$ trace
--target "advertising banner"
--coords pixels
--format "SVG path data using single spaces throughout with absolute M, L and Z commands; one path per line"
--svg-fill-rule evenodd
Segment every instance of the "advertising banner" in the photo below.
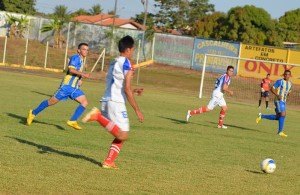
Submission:
M 238 57 L 240 44 L 238 43 L 229 42 L 213 40 L 201 39 L 195 39 L 194 45 L 194 49 L 193 64 L 192 68 L 197 70 L 202 69 L 204 57 L 204 54 L 209 54 L 222 55 L 227 56 Z M 231 66 L 237 67 L 237 60 L 233 59 L 217 57 L 208 57 L 207 59 L 206 70 L 210 72 L 214 72 L 219 73 L 224 71 L 228 65 L 233 65 Z

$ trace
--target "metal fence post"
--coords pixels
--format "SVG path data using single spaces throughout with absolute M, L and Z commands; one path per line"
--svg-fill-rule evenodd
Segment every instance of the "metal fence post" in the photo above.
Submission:
M 47 65 L 48 49 L 49 43 L 47 40 L 46 47 L 45 58 L 44 65 L 45 70 Z
M 7 42 L 7 38 L 9 37 L 5 36 L 4 48 L 3 55 L 3 64 L 5 64 L 6 58 L 6 54 Z
M 67 62 L 68 49 L 69 41 L 70 27 L 71 23 L 69 21 L 68 28 L 67 37 L 66 48 L 65 53 L 64 64 L 64 68 L 63 69 L 65 70 Z
M 139 64 L 140 48 L 141 46 L 141 40 L 139 40 L 138 45 L 138 50 L 137 55 L 136 64 Z M 139 82 L 139 78 L 140 70 L 140 66 L 138 69 L 137 80 L 136 84 L 137 83 L 138 86 Z

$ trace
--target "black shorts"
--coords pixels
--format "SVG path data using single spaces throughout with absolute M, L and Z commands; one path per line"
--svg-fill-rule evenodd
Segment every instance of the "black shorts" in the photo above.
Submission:
M 264 91 L 266 92 L 261 92 L 261 97 L 269 97 L 269 91 Z

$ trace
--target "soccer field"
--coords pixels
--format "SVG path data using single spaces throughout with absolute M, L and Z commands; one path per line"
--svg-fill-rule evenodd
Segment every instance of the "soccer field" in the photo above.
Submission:
M 145 116 L 144 124 L 138 122 L 131 108 L 128 108 L 131 125 L 130 138 L 125 144 L 116 162 L 120 170 L 109 170 L 103 169 L 98 165 L 106 156 L 108 149 L 113 137 L 96 123 L 81 124 L 84 130 L 77 131 L 70 128 L 65 124 L 78 104 L 72 101 L 62 102 L 47 109 L 38 116 L 31 126 L 25 126 L 28 110 L 36 106 L 44 99 L 48 98 L 56 91 L 61 79 L 50 77 L 44 77 L 26 73 L 0 71 L 1 81 L 0 143 L 1 156 L 0 161 L 0 193 L 39 194 L 45 193 L 62 194 L 66 193 L 113 194 L 167 194 L 173 193 L 184 194 L 210 194 L 214 193 L 231 194 L 266 194 L 270 193 L 285 194 L 300 194 L 300 170 L 299 165 L 300 159 L 299 152 L 300 144 L 299 120 L 300 112 L 296 110 L 288 110 L 285 128 L 288 137 L 284 139 L 276 135 L 277 122 L 263 121 L 258 125 L 254 122 L 258 111 L 256 105 L 228 102 L 229 110 L 224 123 L 230 128 L 226 130 L 216 128 L 219 112 L 219 108 L 209 113 L 192 117 L 189 123 L 185 122 L 186 111 L 207 103 L 207 99 L 199 100 L 196 95 L 198 88 L 192 93 L 180 89 L 174 90 L 170 87 L 158 86 L 146 84 L 143 97 L 136 97 Z M 85 82 L 82 87 L 89 101 L 88 111 L 94 106 L 98 106 L 99 101 L 104 89 L 104 81 Z M 274 174 L 265 174 L 260 171 L 259 163 L 269 156 L 276 161 L 277 168 Z M 151 78 L 151 72 L 143 71 L 147 78 Z M 189 77 L 193 81 L 199 83 L 197 78 Z M 177 83 L 182 80 L 176 77 Z M 182 73 L 182 77 L 188 77 Z M 274 112 L 270 109 L 268 113 Z

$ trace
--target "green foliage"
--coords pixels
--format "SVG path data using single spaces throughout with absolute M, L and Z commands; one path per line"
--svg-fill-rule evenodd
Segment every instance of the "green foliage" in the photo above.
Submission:
M 0 3 L 0 10 L 11 12 L 19 13 L 24 14 L 30 15 L 34 15 L 36 12 L 35 8 L 36 0 L 1 0 Z
M 41 31 L 42 32 L 46 32 L 53 31 L 54 41 L 54 47 L 56 47 L 61 48 L 64 41 L 65 40 L 63 35 L 62 34 L 62 30 L 64 26 L 65 22 L 61 20 L 56 17 L 53 18 L 50 23 L 47 23 L 42 26 Z
M 54 11 L 52 15 L 52 18 L 56 18 L 61 21 L 64 22 L 69 22 L 71 18 L 70 12 L 69 12 L 67 7 L 63 5 L 57 5 L 56 7 L 55 5 Z
M 97 5 L 93 5 L 91 9 L 89 9 L 89 14 L 92 15 L 96 15 L 101 14 L 103 10 L 100 4 L 95 4 Z
M 284 40 L 284 41 L 295 42 L 300 42 L 300 8 L 294 10 L 286 12 L 283 16 L 279 18 L 279 21 L 277 25 L 277 29 L 280 34 Z
M 81 15 L 90 15 L 89 11 L 86 10 L 82 8 L 81 8 L 77 10 L 70 15 L 73 17 Z
M 155 15 L 151 13 L 148 13 L 147 15 L 146 24 L 145 39 L 149 41 L 153 39 L 155 31 L 154 28 L 155 28 L 154 25 L 154 19 Z M 143 24 L 144 22 L 144 12 L 139 13 L 141 14 L 135 14 L 137 15 L 133 18 L 130 19 L 132 19 L 136 22 L 140 24 Z
M 154 5 L 159 8 L 159 12 L 155 16 L 155 24 L 160 27 L 166 31 L 169 29 L 176 29 L 181 31 L 185 31 L 190 28 L 190 24 L 197 20 L 201 19 L 206 14 L 214 10 L 214 6 L 208 3 L 208 0 L 193 0 L 189 1 L 185 0 L 155 0 L 156 4 Z
M 9 36 L 11 37 L 18 38 L 24 38 L 24 35 L 27 29 L 28 29 L 29 19 L 25 16 L 18 17 L 11 15 L 7 14 L 6 17 L 7 17 L 7 21 L 10 26 Z

